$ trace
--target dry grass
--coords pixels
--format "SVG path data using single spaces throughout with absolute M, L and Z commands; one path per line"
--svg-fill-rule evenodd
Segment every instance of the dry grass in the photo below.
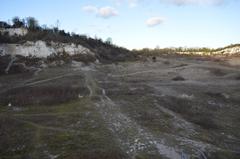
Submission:
M 2 105 L 8 105 L 6 104 L 10 103 L 13 105 L 19 106 L 34 105 L 45 105 L 45 104 L 49 105 L 66 102 L 76 99 L 77 99 L 79 94 L 83 95 L 87 95 L 88 93 L 88 89 L 84 87 L 72 88 L 68 86 L 36 86 L 34 87 L 25 87 L 13 89 L 1 94 L 0 101 Z

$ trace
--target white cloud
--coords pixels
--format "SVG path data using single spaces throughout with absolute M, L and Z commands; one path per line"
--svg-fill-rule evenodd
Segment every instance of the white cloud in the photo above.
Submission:
M 117 16 L 118 14 L 117 10 L 115 8 L 109 7 L 101 7 L 103 8 L 99 8 L 97 14 L 99 16 L 103 18 L 108 18 L 113 16 Z
M 96 16 L 103 18 L 106 18 L 104 19 L 109 18 L 115 16 L 119 15 L 118 14 L 118 12 L 115 8 L 111 7 L 108 6 L 99 8 L 95 6 L 91 5 L 86 5 L 88 6 L 85 6 L 81 9 L 84 11 L 89 13 L 93 13 L 97 15 Z
M 96 13 L 98 10 L 98 8 L 94 6 L 90 5 L 86 5 L 88 6 L 84 6 L 82 9 L 83 11 L 91 13 Z
M 153 27 L 163 23 L 165 20 L 164 18 L 160 17 L 152 17 L 147 20 L 146 21 L 146 25 L 149 27 Z

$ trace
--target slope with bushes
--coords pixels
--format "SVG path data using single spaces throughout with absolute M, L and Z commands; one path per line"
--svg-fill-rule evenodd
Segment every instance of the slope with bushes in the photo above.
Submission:
M 13 25 L 8 24 L 5 22 L 0 22 L 0 60 L 1 68 L 0 72 L 3 73 L 16 72 L 11 70 L 16 66 L 19 67 L 18 62 L 22 66 L 19 72 L 24 72 L 27 70 L 34 70 L 29 68 L 29 67 L 37 69 L 47 66 L 55 66 L 60 65 L 74 61 L 82 62 L 86 64 L 95 62 L 106 63 L 112 63 L 133 60 L 137 57 L 133 53 L 126 49 L 115 45 L 108 41 L 105 42 L 101 39 L 88 37 L 84 35 L 80 35 L 73 33 L 67 33 L 63 30 L 60 30 L 56 27 L 51 29 L 46 27 L 40 27 L 37 20 L 35 18 L 29 17 L 23 20 L 16 17 L 12 19 Z M 29 63 L 25 60 L 33 61 Z
M 49 44 L 53 42 L 58 43 L 65 43 L 77 45 L 80 45 L 88 49 L 95 54 L 96 57 L 100 62 L 109 63 L 120 61 L 133 60 L 134 56 L 130 51 L 124 48 L 114 45 L 108 41 L 104 42 L 101 39 L 88 37 L 84 35 L 80 35 L 73 33 L 67 33 L 63 30 L 59 30 L 57 27 L 50 29 L 46 27 L 40 27 L 36 19 L 30 17 L 25 20 L 21 20 L 18 18 L 13 18 L 13 25 L 0 25 L 6 27 L 1 28 L 0 41 L 1 44 L 26 44 L 28 41 L 33 42 L 39 41 L 43 41 Z M 25 31 L 27 28 L 27 33 L 24 31 L 24 33 L 20 35 L 19 34 L 15 34 L 10 31 L 2 31 L 5 30 L 11 30 L 9 29 L 15 30 L 21 28 Z M 1 24 L 5 24 L 2 21 Z

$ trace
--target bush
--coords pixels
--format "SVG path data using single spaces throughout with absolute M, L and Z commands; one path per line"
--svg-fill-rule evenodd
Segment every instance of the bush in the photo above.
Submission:
M 19 17 L 15 17 L 12 19 L 13 25 L 14 28 L 25 27 L 25 23 L 24 20 L 20 20 Z

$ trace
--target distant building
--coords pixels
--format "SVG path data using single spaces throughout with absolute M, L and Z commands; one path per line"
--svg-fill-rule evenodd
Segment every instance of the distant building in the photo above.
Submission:
M 10 28 L 11 26 L 5 22 L 1 21 L 0 22 L 0 28 Z

